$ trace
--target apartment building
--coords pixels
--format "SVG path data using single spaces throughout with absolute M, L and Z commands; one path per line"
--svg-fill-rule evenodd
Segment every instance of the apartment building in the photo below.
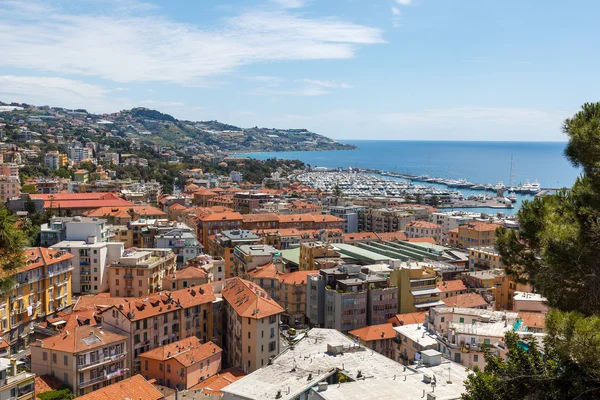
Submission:
M 193 192 L 193 204 L 201 207 L 205 207 L 209 206 L 209 201 L 214 197 L 218 196 L 218 194 L 204 187 L 201 187 Z
M 163 279 L 174 272 L 176 267 L 175 263 L 176 255 L 168 248 L 153 248 L 151 249 L 136 249 L 124 250 L 118 260 L 108 266 L 108 274 L 109 288 L 111 296 L 118 297 L 122 296 L 129 297 L 142 297 L 161 290 Z
M 406 225 L 415 219 L 415 214 L 407 212 L 406 210 L 393 208 L 381 208 L 377 209 L 367 208 L 359 212 L 358 231 L 375 232 L 390 232 L 405 231 Z
M 50 218 L 49 222 L 41 225 L 41 230 L 40 237 L 42 246 L 49 247 L 62 241 L 69 240 L 84 241 L 93 236 L 97 242 L 104 242 L 111 241 L 109 227 L 107 224 L 107 220 L 94 217 L 86 217 L 76 216 L 74 217 L 54 217 Z
M 87 147 L 84 147 L 80 144 L 75 144 L 67 150 L 68 158 L 76 163 L 78 163 L 86 159 L 92 158 L 93 150 Z
M 254 211 L 259 209 L 264 204 L 271 201 L 274 199 L 279 197 L 269 193 L 254 192 L 250 192 L 238 192 L 233 195 L 233 206 L 235 210 L 244 214 L 248 214 Z
M 318 241 L 316 242 L 301 243 L 300 248 L 299 269 L 302 271 L 319 269 L 316 261 L 320 259 L 320 260 L 332 258 L 336 259 L 340 257 L 340 253 L 336 251 L 335 247 L 329 244 Z
M 32 400 L 36 400 L 35 389 L 35 374 L 28 372 L 18 372 L 17 365 L 18 361 L 14 358 L 9 359 L 5 358 L 0 358 L 0 399 L 5 399 Z
M 102 207 L 86 212 L 85 216 L 92 218 L 101 218 L 107 220 L 107 223 L 115 225 L 126 225 L 131 222 L 141 219 L 161 220 L 166 219 L 167 215 L 165 212 L 155 207 L 147 205 L 139 205 L 141 206 L 131 205 L 133 206 L 109 207 Z
M 354 337 L 360 344 L 391 359 L 395 359 L 395 350 L 396 344 L 394 339 L 396 338 L 397 334 L 391 323 L 385 323 L 383 324 L 368 326 L 350 331 L 348 333 L 349 335 Z
M 505 268 L 501 256 L 494 246 L 485 246 L 483 247 L 474 247 L 468 248 L 469 259 L 468 264 L 470 271 L 501 269 Z
M 234 248 L 233 272 L 234 276 L 246 276 L 258 266 L 265 265 L 277 260 L 280 255 L 279 251 L 272 246 L 264 245 L 239 245 Z
M 224 341 L 224 349 L 230 366 L 238 366 L 247 373 L 252 372 L 268 364 L 270 358 L 279 354 L 280 347 L 279 340 L 279 330 L 280 316 L 285 310 L 269 296 L 256 284 L 236 277 L 227 280 L 222 291 L 222 297 L 226 300 L 225 315 L 227 328 Z
M 485 345 L 492 346 L 501 341 L 507 331 L 523 331 L 527 328 L 519 320 L 518 314 L 513 312 L 505 312 L 493 311 L 471 308 L 438 307 L 430 310 L 427 322 L 427 328 L 430 333 L 434 334 L 438 341 L 438 349 L 448 358 L 470 369 L 476 366 L 483 369 L 485 365 L 484 354 Z
M 24 349 L 35 338 L 32 334 L 34 324 L 41 321 L 44 317 L 53 315 L 57 312 L 65 310 L 72 305 L 72 292 L 71 281 L 73 268 L 71 262 L 73 258 L 71 254 L 51 249 L 38 247 L 25 249 L 23 253 L 25 265 L 19 269 L 11 272 L 16 285 L 0 297 L 0 313 L 4 344 L 10 347 L 10 353 L 13 354 Z
M 126 336 L 114 333 L 95 325 L 82 325 L 68 329 L 53 336 L 37 341 L 31 345 L 31 371 L 39 375 L 53 375 L 64 384 L 69 386 L 78 397 L 122 380 L 128 372 Z
M 176 342 L 161 346 L 139 355 L 141 363 L 141 374 L 148 380 L 154 379 L 159 385 L 178 390 L 185 390 L 218 374 L 221 368 L 222 349 L 212 342 L 203 343 L 197 337 L 190 337 Z
M 441 290 L 437 288 L 437 273 L 431 264 L 420 262 L 404 262 L 394 267 L 390 275 L 390 284 L 398 288 L 399 292 L 398 303 L 398 314 L 410 313 L 420 311 L 425 311 L 433 307 L 444 305 L 440 297 Z
M 248 230 L 255 231 L 269 230 L 276 229 L 279 225 L 279 215 L 272 213 L 260 213 L 256 214 L 243 214 L 243 227 Z
M 123 243 L 115 242 L 97 242 L 95 236 L 91 236 L 84 240 L 65 240 L 51 246 L 52 249 L 68 252 L 73 255 L 72 262 L 73 267 L 72 278 L 72 293 L 83 294 L 101 293 L 109 289 L 109 279 L 107 266 L 114 262 L 118 261 L 124 250 Z
M 461 294 L 467 293 L 467 288 L 462 280 L 458 279 L 453 280 L 441 281 L 437 281 L 437 288 L 441 291 L 440 295 L 441 299 L 447 298 Z
M 475 247 L 494 246 L 496 239 L 495 231 L 500 225 L 495 223 L 491 223 L 478 221 L 472 221 L 458 227 L 449 231 L 449 245 L 453 247 L 461 248 L 465 249 Z
M 7 176 L 15 177 L 19 177 L 19 165 L 16 163 L 0 163 L 0 175 Z
M 209 242 L 208 251 L 211 255 L 222 258 L 225 263 L 225 277 L 228 278 L 234 277 L 233 267 L 234 265 L 234 248 L 241 245 L 251 245 L 260 244 L 262 240 L 261 237 L 248 230 L 235 229 L 223 231 L 211 237 Z
M 193 230 L 183 223 L 178 223 L 177 226 L 168 232 L 160 233 L 154 237 L 154 247 L 159 248 L 171 248 L 176 256 L 176 261 L 177 265 L 183 265 L 190 260 L 202 254 L 202 246 L 197 239 Z
M 406 225 L 406 235 L 408 239 L 421 238 L 434 238 L 437 244 L 441 243 L 442 229 L 440 225 L 435 224 L 431 222 L 425 221 L 416 220 L 412 221 Z
M 226 280 L 225 269 L 225 260 L 219 257 L 214 257 L 208 254 L 202 254 L 191 260 L 185 265 L 189 267 L 194 267 L 203 269 L 208 275 L 208 282 L 217 282 Z
M 204 247 L 207 247 L 209 240 L 209 236 L 218 234 L 223 231 L 234 230 L 239 230 L 243 224 L 243 218 L 241 214 L 236 212 L 217 212 L 213 213 L 202 214 L 191 219 L 196 223 L 193 225 L 186 221 L 185 222 L 190 226 L 196 226 L 196 233 L 198 239 Z
M 344 220 L 344 224 L 343 233 L 354 233 L 359 231 L 359 217 L 360 213 L 364 211 L 365 207 L 352 205 L 346 205 L 344 206 L 331 206 L 329 209 L 330 214 Z
M 402 364 L 407 365 L 418 363 L 421 358 L 422 352 L 429 350 L 437 350 L 438 346 L 438 342 L 434 334 L 428 332 L 423 324 L 419 323 L 420 324 L 407 324 L 399 326 L 393 328 L 397 335 L 395 342 L 396 344 L 394 359 Z
M 279 275 L 279 284 L 280 288 L 279 297 L 279 303 L 285 310 L 281 317 L 283 323 L 293 327 L 304 327 L 307 323 L 307 300 L 308 278 L 312 275 L 318 275 L 318 271 L 298 271 Z
M 208 272 L 202 268 L 197 266 L 189 266 L 182 269 L 173 271 L 172 273 L 165 276 L 162 280 L 162 288 L 168 290 L 178 290 L 201 285 L 208 283 Z
M 21 185 L 20 182 L 19 177 L 12 176 L 0 175 L 0 202 L 4 203 L 10 198 L 19 197 L 21 189 Z
M 481 217 L 481 213 L 473 213 L 461 211 L 452 211 L 448 212 L 433 212 L 430 216 L 430 222 L 441 226 L 441 243 L 448 243 L 449 239 L 449 232 L 458 228 L 458 227 Z
M 335 244 L 344 242 L 344 236 L 342 230 L 338 229 L 320 230 L 300 230 L 291 228 L 293 229 L 265 229 L 257 230 L 254 232 L 262 238 L 264 244 L 270 245 L 280 250 L 285 250 L 299 247 L 303 243 L 318 241 L 325 243 Z
M 248 280 L 260 286 L 267 294 L 281 305 L 281 297 L 280 299 L 281 290 L 280 273 L 272 262 L 267 264 L 258 266 L 248 273 Z

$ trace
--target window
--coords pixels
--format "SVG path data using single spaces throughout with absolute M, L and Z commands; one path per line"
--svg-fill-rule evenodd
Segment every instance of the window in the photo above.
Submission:
M 276 323 L 277 319 L 277 316 L 276 315 L 273 315 L 269 316 L 269 323 L 271 324 Z
M 276 345 L 276 341 L 273 341 L 269 343 L 269 352 L 271 352 L 275 351 L 277 346 Z
M 47 353 L 48 352 L 43 352 L 43 360 L 46 361 L 47 361 L 48 356 Z
M 141 335 L 137 334 L 135 335 L 134 336 L 134 344 L 136 344 L 140 343 L 140 336 Z
M 141 270 L 137 270 L 137 276 L 143 276 L 143 270 L 139 269 Z
M 459 321 L 460 323 L 464 323 L 464 317 L 460 317 Z
M 148 360 L 145 360 L 144 362 L 144 366 L 146 371 L 148 370 Z
M 57 362 L 57 356 L 56 354 L 52 354 L 52 361 L 55 365 Z
M 251 320 L 252 319 L 248 318 L 248 324 L 251 325 Z
M 159 363 L 159 371 L 163 371 L 163 364 L 161 363 Z
M 68 356 L 66 355 L 64 355 L 64 365 L 67 366 L 68 366 Z
M 251 346 L 248 346 L 248 353 L 251 353 Z
M 443 315 L 441 318 L 441 322 L 444 323 L 445 322 L 445 318 Z
M 166 370 L 169 374 L 171 372 L 171 368 L 170 364 L 167 364 L 166 366 Z
M 138 283 L 139 287 L 142 287 L 142 280 L 139 280 Z
M 275 328 L 271 328 L 270 331 L 270 337 L 273 338 L 275 337 Z
M 261 352 L 264 352 L 264 345 L 261 345 Z
M 474 362 L 478 362 L 478 356 L 476 353 L 474 356 Z
M 248 339 L 251 339 L 251 334 L 252 333 L 248 332 Z

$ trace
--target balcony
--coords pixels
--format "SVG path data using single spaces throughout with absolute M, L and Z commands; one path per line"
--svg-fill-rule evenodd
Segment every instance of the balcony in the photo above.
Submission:
M 117 354 L 105 357 L 102 357 L 93 361 L 89 361 L 85 363 L 81 364 L 78 364 L 78 368 L 79 370 L 83 370 L 87 369 L 91 367 L 97 366 L 112 362 L 118 361 L 125 358 L 127 352 L 123 352 L 121 353 L 117 353 Z

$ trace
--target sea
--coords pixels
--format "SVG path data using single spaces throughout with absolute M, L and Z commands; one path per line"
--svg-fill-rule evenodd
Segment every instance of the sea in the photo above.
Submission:
M 582 171 L 572 166 L 564 156 L 565 142 L 534 142 L 446 141 L 400 141 L 378 140 L 346 140 L 341 142 L 357 146 L 358 150 L 247 153 L 242 155 L 258 159 L 279 158 L 300 160 L 313 167 L 342 168 L 365 168 L 414 175 L 424 175 L 454 179 L 464 179 L 476 183 L 494 185 L 500 181 L 509 186 L 517 186 L 528 181 L 533 182 L 537 180 L 543 188 L 557 189 L 571 186 Z M 512 214 L 518 210 L 523 200 L 532 200 L 532 195 L 517 195 L 518 200 L 513 209 L 500 210 L 506 214 Z M 494 213 L 499 210 L 487 208 L 470 208 L 468 211 Z M 466 196 L 485 192 L 459 189 Z

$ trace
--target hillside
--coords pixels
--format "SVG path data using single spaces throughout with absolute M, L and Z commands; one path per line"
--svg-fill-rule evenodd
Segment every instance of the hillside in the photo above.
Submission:
M 304 129 L 284 129 L 251 127 L 243 128 L 216 121 L 195 121 L 179 120 L 168 114 L 155 110 L 144 108 L 135 108 L 114 113 L 100 115 L 89 113 L 83 109 L 71 110 L 63 108 L 10 103 L 11 106 L 23 107 L 23 110 L 5 111 L 0 113 L 0 118 L 8 122 L 24 121 L 33 124 L 50 124 L 60 126 L 77 126 L 84 129 L 130 139 L 142 143 L 177 149 L 210 152 L 218 151 L 227 152 L 313 151 L 328 150 L 348 150 L 356 148 Z

